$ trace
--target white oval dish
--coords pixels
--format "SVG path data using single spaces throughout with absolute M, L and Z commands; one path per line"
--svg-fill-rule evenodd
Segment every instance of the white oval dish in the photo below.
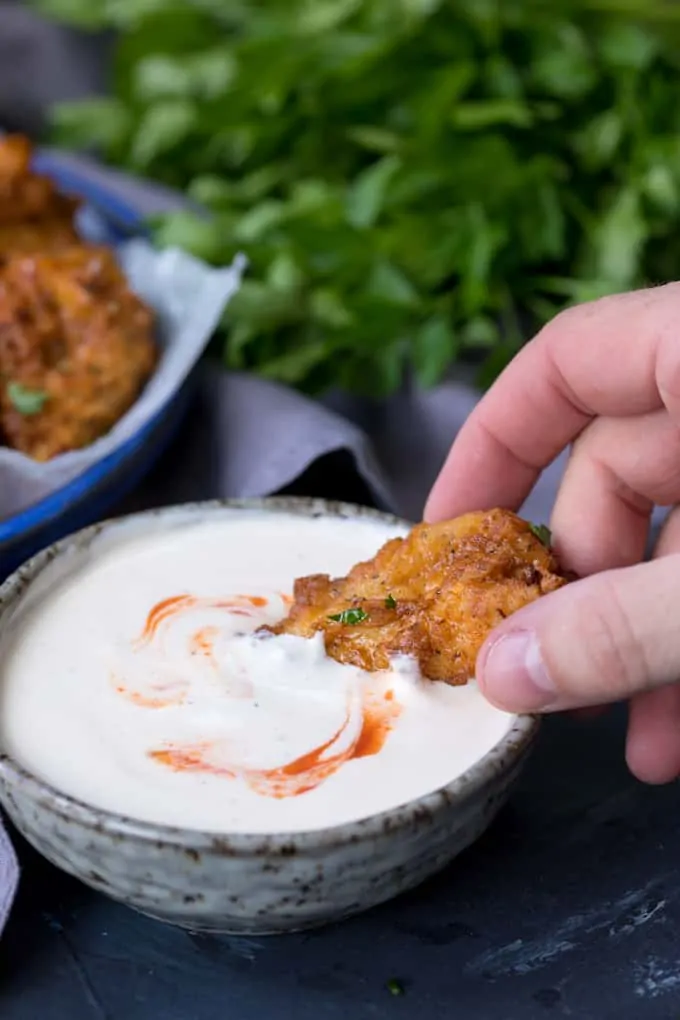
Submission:
M 309 928 L 355 914 L 407 890 L 447 864 L 484 831 L 506 799 L 537 731 L 535 718 L 513 717 L 504 736 L 465 772 L 435 791 L 356 821 L 303 831 L 255 832 L 212 832 L 142 821 L 87 804 L 55 787 L 0 748 L 0 801 L 21 833 L 54 864 L 96 889 L 148 915 L 192 930 L 266 934 Z M 372 520 L 393 528 L 407 525 L 374 510 L 316 500 L 280 498 L 276 499 L 200 504 L 159 510 L 94 526 L 41 552 L 10 577 L 0 589 L 0 636 L 7 633 L 14 615 L 33 601 L 46 579 L 68 579 L 88 554 L 133 528 L 136 539 L 163 529 L 233 516 L 235 512 Z

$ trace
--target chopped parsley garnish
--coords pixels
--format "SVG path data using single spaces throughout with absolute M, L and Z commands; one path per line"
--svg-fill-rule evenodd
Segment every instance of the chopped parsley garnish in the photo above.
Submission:
M 25 387 L 21 384 L 17 382 L 10 382 L 7 386 L 6 391 L 9 399 L 16 411 L 25 416 L 32 416 L 40 412 L 48 398 L 48 394 L 41 390 L 33 390 Z
M 349 608 L 337 614 L 328 617 L 329 620 L 340 623 L 344 625 L 353 625 L 358 624 L 368 619 L 368 615 L 362 608 Z
M 551 531 L 547 526 L 542 524 L 538 525 L 530 523 L 530 529 L 535 536 L 542 544 L 548 548 L 550 548 L 551 542 Z
M 391 593 L 385 598 L 385 607 L 389 609 L 396 609 L 398 603 Z
M 404 995 L 404 988 L 402 984 L 399 980 L 395 978 L 391 978 L 387 983 L 387 988 L 391 995 L 396 997 Z

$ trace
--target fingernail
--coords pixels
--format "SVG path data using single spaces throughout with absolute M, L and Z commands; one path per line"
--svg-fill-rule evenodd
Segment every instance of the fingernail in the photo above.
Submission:
M 557 699 L 557 691 L 545 667 L 536 635 L 530 631 L 512 631 L 498 638 L 489 648 L 481 663 L 479 682 L 484 694 L 496 705 L 509 711 L 528 712 L 537 711 L 550 707 Z

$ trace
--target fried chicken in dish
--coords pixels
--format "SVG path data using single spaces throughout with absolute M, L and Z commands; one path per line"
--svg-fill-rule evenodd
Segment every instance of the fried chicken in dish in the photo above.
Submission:
M 158 362 L 151 312 L 130 289 L 110 250 L 86 244 L 77 233 L 74 216 L 80 201 L 61 194 L 52 179 L 32 171 L 33 146 L 25 136 L 10 135 L 0 139 L 0 440 L 41 462 L 89 444 L 107 432 L 132 405 Z
M 33 153 L 31 142 L 21 135 L 9 135 L 0 140 L 0 259 L 12 254 L 55 251 L 65 246 L 80 243 L 74 222 L 74 215 L 79 203 L 76 199 L 61 194 L 52 179 L 33 172 L 30 165 Z
M 156 366 L 158 354 L 153 334 L 153 315 L 147 307 L 130 289 L 110 249 L 83 245 L 52 254 L 10 257 L 0 272 L 0 427 L 6 443 L 40 462 L 89 444 L 109 431 L 136 399 Z
M 416 525 L 407 537 L 389 540 L 372 559 L 355 565 L 346 577 L 331 579 L 327 574 L 300 578 L 294 584 L 294 602 L 286 619 L 265 630 L 275 634 L 289 634 L 309 638 L 321 630 L 327 654 L 335 660 L 371 671 L 386 669 L 394 656 L 407 655 L 417 660 L 422 677 L 459 686 L 474 676 L 477 653 L 491 630 L 514 611 L 567 583 L 552 550 L 545 544 L 543 532 L 505 509 L 470 513 L 445 523 Z
M 73 246 L 82 245 L 73 225 L 69 220 L 56 218 L 42 220 L 11 223 L 0 222 L 0 269 L 7 259 L 15 255 L 51 254 Z

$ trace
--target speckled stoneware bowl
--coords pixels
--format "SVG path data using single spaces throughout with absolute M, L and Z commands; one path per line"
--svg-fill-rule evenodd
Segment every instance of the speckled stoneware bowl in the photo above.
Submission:
M 197 931 L 261 934 L 288 932 L 317 926 L 358 913 L 412 888 L 448 863 L 485 830 L 508 796 L 539 726 L 535 718 L 517 717 L 504 739 L 465 773 L 440 790 L 396 808 L 362 820 L 322 830 L 292 834 L 212 834 L 148 824 L 89 806 L 64 794 L 28 772 L 0 748 L 0 801 L 19 831 L 48 860 L 90 886 L 154 918 Z M 11 624 L 11 618 L 37 578 L 49 572 L 65 577 L 81 560 L 78 554 L 132 526 L 137 536 L 164 526 L 228 514 L 231 508 L 290 512 L 304 516 L 369 517 L 395 524 L 395 518 L 364 508 L 315 500 L 279 498 L 269 500 L 203 504 L 165 509 L 91 527 L 44 550 L 12 575 L 0 588 L 0 631 Z

